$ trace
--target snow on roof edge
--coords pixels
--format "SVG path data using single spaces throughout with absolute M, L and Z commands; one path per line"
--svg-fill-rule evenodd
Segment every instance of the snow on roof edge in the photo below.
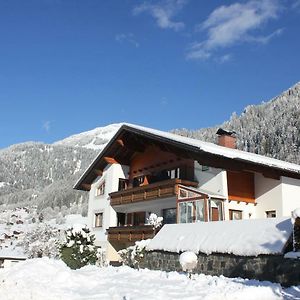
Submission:
M 124 123 L 124 125 L 132 128 L 147 132 L 151 134 L 169 139 L 174 141 L 196 147 L 200 150 L 210 153 L 226 157 L 232 159 L 239 159 L 264 165 L 269 166 L 275 167 L 286 170 L 298 173 L 300 174 L 300 165 L 269 157 L 257 154 L 236 149 L 229 148 L 225 147 L 212 143 L 199 140 L 193 138 L 185 137 L 172 133 L 158 130 L 128 123 Z
M 197 148 L 205 152 L 210 153 L 232 159 L 242 160 L 266 166 L 277 168 L 295 173 L 300 174 L 300 165 L 295 164 L 257 154 L 236 149 L 229 148 L 217 145 L 213 143 L 201 141 L 193 138 L 185 137 L 172 133 L 128 123 L 123 122 L 121 126 L 113 136 L 110 141 L 99 153 L 87 168 L 85 172 L 82 174 L 73 187 L 73 189 L 79 188 L 80 183 L 91 169 L 93 165 L 98 159 L 106 150 L 110 144 L 113 139 L 118 135 L 121 130 L 127 127 L 148 133 L 149 134 L 161 137 L 184 144 L 192 146 Z

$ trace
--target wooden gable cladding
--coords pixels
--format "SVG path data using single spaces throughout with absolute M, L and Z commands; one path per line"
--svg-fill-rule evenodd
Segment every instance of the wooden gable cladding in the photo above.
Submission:
M 227 171 L 227 175 L 228 195 L 228 199 L 231 200 L 240 201 L 250 203 L 255 203 L 255 194 L 254 177 L 254 173 L 246 172 L 241 172 Z
M 150 170 L 152 172 L 157 170 L 168 169 L 181 166 L 186 166 L 191 173 L 191 177 L 193 177 L 193 171 L 194 163 L 192 159 L 188 159 L 179 157 L 175 154 L 167 151 L 163 151 L 157 146 L 153 145 L 149 145 L 143 153 L 136 153 L 133 157 L 130 164 L 130 179 L 136 176 L 143 175 L 147 174 Z

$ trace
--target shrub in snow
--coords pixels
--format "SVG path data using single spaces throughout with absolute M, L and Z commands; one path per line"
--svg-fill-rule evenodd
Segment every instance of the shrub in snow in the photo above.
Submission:
M 189 273 L 190 275 L 194 268 L 196 268 L 197 264 L 197 256 L 194 252 L 188 251 L 181 253 L 179 260 L 181 266 L 183 270 L 184 271 Z
M 134 246 L 131 246 L 125 249 L 118 251 L 118 253 L 120 256 L 123 263 L 124 264 L 130 266 L 139 268 L 140 267 L 140 263 L 142 260 L 144 256 L 144 254 L 146 250 L 147 245 L 150 243 L 151 239 L 147 239 L 147 240 L 136 241 Z
M 17 245 L 24 248 L 25 255 L 26 253 L 29 258 L 38 258 L 46 256 L 51 258 L 55 258 L 59 257 L 59 251 L 61 240 L 62 240 L 60 231 L 56 228 L 50 226 L 50 225 L 42 223 L 36 223 L 32 230 L 28 231 L 20 241 Z
M 73 269 L 77 269 L 89 264 L 96 264 L 97 260 L 97 249 L 95 245 L 94 246 L 95 236 L 90 234 L 90 230 L 84 225 L 75 225 L 66 231 L 66 242 L 62 245 L 61 250 L 61 258 L 69 267 Z
M 148 225 L 152 225 L 155 228 L 157 228 L 161 226 L 162 225 L 163 217 L 158 217 L 155 213 L 151 213 L 149 217 L 148 216 L 147 220 L 146 224 Z

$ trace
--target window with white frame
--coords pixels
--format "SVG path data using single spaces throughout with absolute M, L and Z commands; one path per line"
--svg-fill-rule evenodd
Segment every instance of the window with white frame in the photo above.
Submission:
M 94 223 L 94 227 L 97 227 L 98 228 L 103 226 L 103 212 L 97 212 L 96 214 L 95 212 Z
M 105 181 L 103 181 L 103 183 L 102 181 L 98 187 L 96 187 L 95 195 L 97 196 L 104 195 L 105 191 Z

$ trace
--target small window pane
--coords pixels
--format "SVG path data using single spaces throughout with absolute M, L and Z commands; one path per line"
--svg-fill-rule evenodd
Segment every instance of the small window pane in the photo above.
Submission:
M 269 218 L 276 218 L 276 211 L 274 210 L 272 211 L 266 211 L 266 217 Z
M 196 222 L 199 221 L 197 222 L 201 221 L 204 221 L 204 201 L 202 200 L 198 200 L 200 201 L 195 201 L 196 211 Z
M 172 224 L 176 223 L 176 208 L 170 208 L 168 209 L 163 209 L 163 223 L 166 224 Z
M 241 220 L 242 218 L 242 211 L 238 210 L 229 210 L 230 218 L 230 220 Z
M 102 227 L 103 223 L 103 213 L 95 213 L 95 227 Z
M 103 181 L 96 189 L 96 196 L 104 195 L 105 191 L 105 181 Z

